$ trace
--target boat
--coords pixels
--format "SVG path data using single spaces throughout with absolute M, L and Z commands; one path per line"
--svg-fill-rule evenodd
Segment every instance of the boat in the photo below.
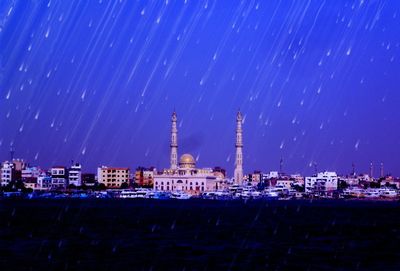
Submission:
M 277 191 L 271 190 L 265 190 L 264 192 L 263 190 L 262 196 L 263 198 L 270 199 L 278 199 L 279 197 L 279 193 Z
M 149 191 L 141 190 L 123 190 L 125 191 L 121 191 L 118 196 L 120 198 L 148 198 L 148 195 Z
M 380 196 L 383 198 L 396 198 L 398 196 L 396 191 L 393 189 L 381 189 L 379 192 Z
M 170 194 L 166 192 L 157 191 L 153 191 L 155 192 L 149 193 L 149 198 L 157 199 L 159 200 L 163 200 L 170 199 Z
M 364 194 L 365 198 L 379 198 L 380 196 L 380 195 L 379 191 L 370 189 L 369 189 L 367 190 L 366 190 Z
M 192 196 L 183 192 L 172 192 L 170 196 L 173 199 L 181 199 L 185 200 L 186 199 L 190 199 Z

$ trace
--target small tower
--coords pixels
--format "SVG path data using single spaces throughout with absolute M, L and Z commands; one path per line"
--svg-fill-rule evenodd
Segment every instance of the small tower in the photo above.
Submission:
M 373 164 L 371 161 L 370 166 L 370 176 L 369 176 L 372 180 L 373 178 Z
M 177 125 L 177 115 L 175 111 L 175 109 L 173 113 L 172 114 L 171 122 L 172 120 L 171 134 L 171 145 L 170 143 L 171 152 L 170 161 L 171 165 L 171 169 L 175 170 L 177 169 L 178 161 L 178 155 L 177 151 L 178 147 L 177 138 L 178 134 Z
M 384 176 L 384 166 L 383 162 L 381 162 L 380 169 L 380 177 L 383 178 Z
M 236 130 L 236 145 L 235 143 L 236 151 L 235 167 L 234 174 L 234 180 L 235 184 L 242 185 L 243 179 L 243 151 L 242 130 L 242 123 L 243 119 L 242 115 L 240 111 L 238 111 L 236 118 L 236 125 L 237 123 Z

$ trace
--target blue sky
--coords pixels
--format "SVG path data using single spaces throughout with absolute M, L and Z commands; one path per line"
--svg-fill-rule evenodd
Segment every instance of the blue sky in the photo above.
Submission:
M 400 91 L 400 1 L 174 1 L 0 1 L 0 159 L 8 159 L 10 145 L 15 148 L 16 156 L 45 167 L 57 164 L 69 164 L 71 160 L 83 163 L 84 171 L 93 172 L 98 165 L 123 166 L 155 166 L 159 168 L 169 167 L 170 115 L 175 107 L 179 120 L 179 154 L 190 152 L 202 167 L 223 166 L 232 174 L 234 159 L 235 115 L 239 107 L 244 116 L 244 172 L 277 170 L 282 156 L 286 173 L 313 173 L 315 162 L 320 170 L 333 170 L 348 174 L 354 161 L 357 172 L 368 172 L 371 160 L 376 165 L 384 163 L 386 172 L 400 175 L 398 154 L 400 149 Z

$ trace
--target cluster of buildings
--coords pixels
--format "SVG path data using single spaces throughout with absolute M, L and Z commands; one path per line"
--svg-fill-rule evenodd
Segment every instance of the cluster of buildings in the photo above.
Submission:
M 55 190 L 86 186 L 94 186 L 96 183 L 95 174 L 83 174 L 81 164 L 77 163 L 72 163 L 69 167 L 59 166 L 55 166 L 46 171 L 36 166 L 31 166 L 20 159 L 13 159 L 10 161 L 6 161 L 1 164 L 0 171 L 0 184 L 3 189 L 8 187 L 11 189 L 22 184 L 25 188 L 35 190 Z
M 149 188 L 155 191 L 178 193 L 193 195 L 216 191 L 227 191 L 233 187 L 245 187 L 260 191 L 273 188 L 296 191 L 307 194 L 328 194 L 336 191 L 354 187 L 361 188 L 370 188 L 389 187 L 393 189 L 400 189 L 400 180 L 392 177 L 383 175 L 383 163 L 381 167 L 381 177 L 377 179 L 372 178 L 372 163 L 370 174 L 355 175 L 354 170 L 352 174 L 345 176 L 339 176 L 334 172 L 321 172 L 305 178 L 299 174 L 289 175 L 282 173 L 282 169 L 266 173 L 258 171 L 245 175 L 243 171 L 243 134 L 242 127 L 243 117 L 239 110 L 236 116 L 236 147 L 234 178 L 228 178 L 224 169 L 219 167 L 209 168 L 197 168 L 195 158 L 188 152 L 178 157 L 178 140 L 177 115 L 174 111 L 171 118 L 170 167 L 158 171 L 155 167 L 145 168 L 140 166 L 132 173 L 129 168 L 101 166 L 97 170 L 97 174 L 89 173 L 83 173 L 81 164 L 72 162 L 70 166 L 55 166 L 47 170 L 30 166 L 22 160 L 12 158 L 2 163 L 0 169 L 0 183 L 2 190 L 13 189 L 22 187 L 26 189 L 37 190 L 62 190 L 83 188 L 84 189 L 125 189 L 139 187 Z

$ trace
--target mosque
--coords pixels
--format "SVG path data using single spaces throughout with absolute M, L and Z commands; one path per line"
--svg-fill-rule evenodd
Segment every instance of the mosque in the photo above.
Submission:
M 180 158 L 178 164 L 178 141 L 177 118 L 176 112 L 173 112 L 171 120 L 172 122 L 171 132 L 170 157 L 170 168 L 166 169 L 154 175 L 153 188 L 158 191 L 183 192 L 190 194 L 195 195 L 205 192 L 221 190 L 227 186 L 227 183 L 224 175 L 220 172 L 214 171 L 210 168 L 196 168 L 196 164 L 195 160 L 191 154 L 183 154 Z M 242 158 L 242 150 L 243 146 L 242 141 L 242 116 L 239 110 L 236 120 L 237 121 L 236 136 L 236 154 L 234 178 L 235 184 L 242 184 L 243 179 Z

